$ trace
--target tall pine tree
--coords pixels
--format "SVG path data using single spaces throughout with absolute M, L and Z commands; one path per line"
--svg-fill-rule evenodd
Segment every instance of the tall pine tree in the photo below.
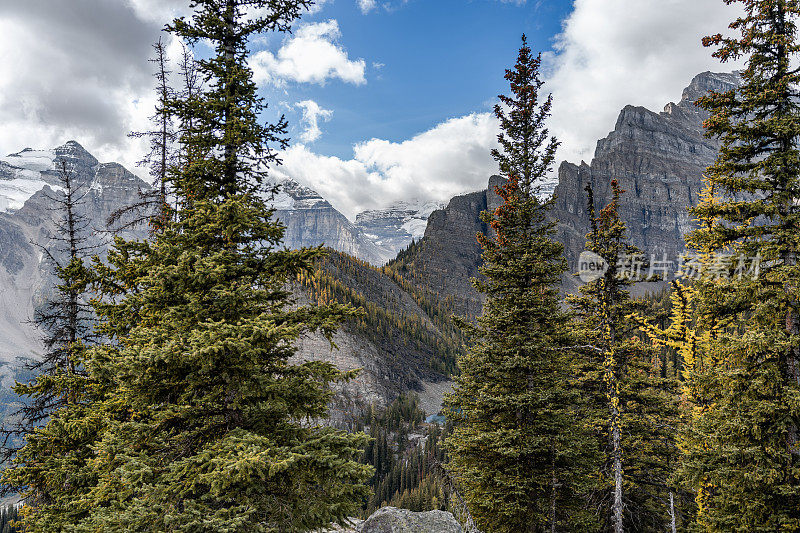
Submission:
M 552 97 L 540 98 L 539 57 L 533 55 L 524 38 L 515 67 L 505 73 L 513 96 L 501 96 L 495 111 L 503 131 L 498 138 L 502 150 L 492 151 L 508 184 L 496 190 L 504 202 L 496 211 L 483 213 L 483 220 L 493 228 L 492 237 L 478 236 L 484 250 L 483 279 L 473 281 L 477 289 L 487 295 L 483 313 L 475 325 L 464 324 L 473 342 L 467 354 L 459 360 L 460 375 L 456 379 L 457 386 L 448 400 L 456 426 L 447 441 L 451 468 L 458 480 L 473 516 L 480 528 L 495 532 L 544 531 L 580 527 L 586 518 L 575 496 L 574 476 L 575 455 L 581 444 L 569 406 L 576 402 L 566 385 L 570 377 L 570 316 L 559 306 L 559 280 L 566 267 L 562 245 L 552 240 L 553 226 L 545 217 L 551 202 L 538 199 L 540 183 L 552 166 L 558 144 L 543 125 L 550 113 Z
M 51 209 L 55 214 L 55 231 L 48 246 L 39 246 L 58 280 L 52 295 L 35 313 L 35 323 L 43 333 L 45 352 L 41 358 L 27 366 L 34 375 L 28 382 L 15 384 L 14 391 L 24 398 L 23 408 L 4 429 L 3 457 L 8 463 L 2 475 L 3 492 L 19 492 L 25 503 L 22 514 L 29 516 L 34 508 L 39 510 L 36 520 L 42 531 L 59 531 L 61 527 L 52 524 L 71 519 L 80 505 L 75 496 L 92 481 L 82 468 L 91 454 L 92 430 L 83 425 L 70 425 L 70 415 L 84 412 L 91 386 L 83 365 L 86 351 L 95 341 L 95 317 L 89 304 L 91 275 L 89 256 L 97 249 L 89 240 L 90 222 L 84 211 L 83 200 L 89 189 L 76 176 L 69 158 L 59 157 L 56 164 L 61 191 L 50 194 Z M 96 419 L 88 423 L 94 426 Z
M 329 336 L 353 310 L 337 304 L 296 306 L 289 288 L 300 273 L 310 275 L 313 262 L 323 254 L 320 248 L 291 251 L 281 246 L 284 229 L 267 206 L 270 188 L 265 185 L 268 169 L 278 163 L 275 150 L 285 146 L 286 121 L 263 125 L 258 119 L 266 104 L 259 98 L 247 60 L 247 40 L 264 31 L 285 31 L 310 3 L 306 0 L 200 0 L 192 2 L 194 17 L 175 20 L 168 30 L 191 43 L 204 42 L 214 51 L 196 64 L 199 76 L 207 81 L 202 90 L 171 104 L 180 122 L 182 157 L 167 173 L 168 187 L 177 200 L 176 212 L 165 218 L 149 242 L 127 242 L 118 238 L 105 263 L 96 262 L 96 284 L 101 294 L 94 300 L 105 342 L 87 352 L 85 365 L 96 391 L 85 411 L 72 414 L 64 430 L 78 432 L 92 426 L 92 457 L 81 470 L 89 481 L 77 493 L 64 490 L 57 496 L 80 509 L 60 519 L 47 508 L 31 508 L 24 520 L 30 531 L 309 531 L 355 516 L 365 498 L 371 469 L 357 462 L 368 437 L 320 427 L 314 421 L 325 416 L 333 382 L 347 377 L 325 362 L 289 364 L 297 337 L 317 329 Z M 44 454 L 34 458 L 44 473 L 58 480 L 66 466 Z
M 677 453 L 673 432 L 677 418 L 677 403 L 674 380 L 661 377 L 656 364 L 659 356 L 653 347 L 643 342 L 637 335 L 639 326 L 633 315 L 641 310 L 645 303 L 631 299 L 628 287 L 640 279 L 622 271 L 626 261 L 641 255 L 638 249 L 627 243 L 627 230 L 618 213 L 621 191 L 616 181 L 612 181 L 613 200 L 600 211 L 596 211 L 591 186 L 586 186 L 591 231 L 587 236 L 587 249 L 603 259 L 607 269 L 599 278 L 581 286 L 579 295 L 567 297 L 580 321 L 579 335 L 583 353 L 576 380 L 585 402 L 586 418 L 597 437 L 597 470 L 600 474 L 592 500 L 601 513 L 601 523 L 603 531 L 656 531 L 670 522 L 669 483 Z
M 698 102 L 712 114 L 706 123 L 708 135 L 721 138 L 722 147 L 715 163 L 708 170 L 709 193 L 693 211 L 705 223 L 687 239 L 691 247 L 714 259 L 714 276 L 707 274 L 696 292 L 700 329 L 715 332 L 708 339 L 706 359 L 692 366 L 688 381 L 696 408 L 684 439 L 684 474 L 698 494 L 698 529 L 705 531 L 800 531 L 800 448 L 797 437 L 800 420 L 800 319 L 797 254 L 800 241 L 800 114 L 797 29 L 800 2 L 789 0 L 742 0 L 743 14 L 729 26 L 741 36 L 737 37 L 710 36 L 703 44 L 718 47 L 714 55 L 722 61 L 747 58 L 740 89 L 711 94 Z M 753 262 L 760 263 L 760 273 L 753 269 Z

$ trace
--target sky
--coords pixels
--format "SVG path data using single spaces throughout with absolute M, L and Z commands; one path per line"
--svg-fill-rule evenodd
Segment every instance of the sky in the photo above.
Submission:
M 491 111 L 498 95 L 508 92 L 503 71 L 514 63 L 523 32 L 534 51 L 543 53 L 544 90 L 553 94 L 554 108 L 548 126 L 562 143 L 557 159 L 577 163 L 591 160 L 597 140 L 611 132 L 620 109 L 629 103 L 660 111 L 666 103 L 677 100 L 694 75 L 704 71 L 732 71 L 740 65 L 718 63 L 700 43 L 702 36 L 724 31 L 739 9 L 720 0 L 320 0 L 294 24 L 292 34 L 262 34 L 250 44 L 250 64 L 262 95 L 270 105 L 269 115 L 286 114 L 293 144 L 282 154 L 283 165 L 272 170 L 276 178 L 287 177 L 313 188 L 351 219 L 360 211 L 412 199 L 444 201 L 455 195 L 483 188 L 496 166 L 489 154 L 496 141 L 497 123 Z M 14 153 L 25 147 L 52 148 L 74 138 L 102 161 L 118 161 L 144 178 L 146 170 L 135 166 L 146 150 L 142 141 L 128 137 L 128 132 L 145 130 L 154 105 L 151 47 L 172 17 L 188 13 L 189 0 L 0 0 L 0 153 Z M 171 57 L 178 56 L 181 44 L 165 34 Z

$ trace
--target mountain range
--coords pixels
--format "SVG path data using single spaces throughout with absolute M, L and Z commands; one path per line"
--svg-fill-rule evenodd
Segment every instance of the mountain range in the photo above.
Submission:
M 330 359 L 343 369 L 363 368 L 359 377 L 340 388 L 338 411 L 342 421 L 355 406 L 388 401 L 403 390 L 416 389 L 428 414 L 436 414 L 463 340 L 449 316 L 476 317 L 481 311 L 482 297 L 471 287 L 470 278 L 480 275 L 481 251 L 474 236 L 490 231 L 478 216 L 500 204 L 493 187 L 504 183 L 501 177 L 491 176 L 486 189 L 454 197 L 444 206 L 423 199 L 393 204 L 385 209 L 365 211 L 351 221 L 313 190 L 290 180 L 280 182 L 280 192 L 270 200 L 286 230 L 285 243 L 289 248 L 325 244 L 335 250 L 318 268 L 316 284 L 295 287 L 299 302 L 331 296 L 367 308 L 367 316 L 342 328 L 335 339 L 339 351 L 332 351 L 329 343 L 313 335 L 301 340 L 295 359 Z M 591 183 L 598 206 L 610 200 L 610 182 L 615 178 L 625 190 L 620 211 L 633 243 L 647 253 L 674 259 L 684 250 L 682 237 L 693 225 L 686 208 L 696 204 L 702 187 L 702 173 L 716 155 L 718 143 L 703 136 L 702 121 L 707 117 L 693 102 L 708 90 L 726 90 L 739 84 L 738 74 L 703 73 L 695 77 L 677 103 L 669 103 L 661 113 L 628 105 L 620 113 L 613 131 L 599 141 L 591 163 L 561 163 L 551 216 L 572 271 L 584 244 L 588 226 L 584 186 Z M 58 194 L 56 164 L 66 158 L 77 171 L 77 181 L 88 189 L 85 210 L 95 225 L 92 237 L 100 246 L 108 242 L 105 221 L 117 208 L 134 203 L 147 184 L 117 163 L 101 163 L 75 141 L 49 151 L 26 150 L 0 158 L 0 374 L 5 400 L 21 359 L 36 357 L 41 348 L 38 335 L 29 322 L 35 308 L 46 297 L 51 281 L 35 243 L 46 244 L 53 229 L 48 209 L 51 195 Z M 564 291 L 574 291 L 579 283 L 573 275 L 564 276 Z M 130 230 L 124 237 L 145 238 L 145 230 Z

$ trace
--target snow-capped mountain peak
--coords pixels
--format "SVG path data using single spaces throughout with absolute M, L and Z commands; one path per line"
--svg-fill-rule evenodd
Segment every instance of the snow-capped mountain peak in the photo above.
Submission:
M 63 145 L 49 150 L 38 150 L 30 148 L 0 158 L 0 212 L 8 212 L 20 209 L 28 199 L 47 185 L 54 189 L 59 189 L 56 170 L 57 162 L 65 159 L 80 175 L 82 170 L 94 167 L 98 164 L 97 160 L 75 141 L 69 141 Z
M 377 244 L 390 249 L 395 253 L 407 246 L 412 239 L 419 240 L 424 234 L 428 218 L 433 211 L 444 208 L 443 203 L 416 199 L 411 200 L 394 202 L 384 209 L 377 209 L 364 211 L 356 216 L 356 225 L 363 230 L 365 234 L 374 239 Z

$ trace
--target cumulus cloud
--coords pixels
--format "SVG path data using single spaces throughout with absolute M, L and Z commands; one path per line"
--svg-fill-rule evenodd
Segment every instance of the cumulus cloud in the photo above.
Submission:
M 187 0 L 71 0 L 67 1 L 33 0 L 4 2 L 0 1 L 0 48 L 3 55 L 0 68 L 0 152 L 4 154 L 18 151 L 25 147 L 50 148 L 74 138 L 103 161 L 117 161 L 145 176 L 145 171 L 135 169 L 135 163 L 147 149 L 146 140 L 127 138 L 128 132 L 147 130 L 155 105 L 152 72 L 153 65 L 146 60 L 153 54 L 151 46 L 161 35 L 162 27 L 175 17 L 191 15 Z M 181 53 L 180 42 L 167 35 L 168 55 L 176 59 Z M 317 12 L 333 0 L 317 0 L 311 11 Z M 335 72 L 359 81 L 364 78 L 341 69 Z M 328 35 L 338 35 L 338 26 L 328 29 Z
M 309 14 L 315 14 L 321 11 L 325 6 L 327 4 L 333 0 L 315 0 L 314 3 L 308 9 Z
M 558 158 L 576 162 L 591 159 L 597 141 L 613 129 L 619 110 L 627 104 L 641 105 L 656 110 L 680 98 L 682 90 L 697 73 L 707 70 L 729 71 L 740 66 L 736 64 L 720 65 L 700 43 L 701 36 L 724 30 L 737 13 L 735 9 L 721 3 L 684 0 L 576 0 L 574 12 L 566 19 L 553 51 L 545 56 L 545 89 L 554 92 L 555 101 L 550 129 L 563 142 Z M 493 115 L 482 113 L 450 120 L 403 142 L 374 139 L 355 145 L 352 159 L 343 159 L 315 154 L 306 146 L 298 144 L 285 153 L 282 173 L 316 189 L 350 218 L 360 210 L 383 206 L 395 200 L 422 197 L 444 201 L 454 195 L 484 187 L 488 176 L 497 170 L 488 152 L 495 144 L 498 127 Z
M 301 110 L 301 119 L 304 129 L 300 136 L 301 140 L 306 143 L 310 143 L 316 141 L 322 134 L 319 124 L 320 120 L 329 121 L 333 114 L 331 110 L 321 108 L 314 100 L 305 100 L 297 103 L 295 107 Z
M 377 4 L 376 0 L 357 0 L 358 6 L 363 14 L 367 14 L 374 9 L 377 8 Z
M 188 17 L 192 15 L 192 10 L 186 0 L 123 0 L 130 3 L 139 18 L 143 20 L 163 25 L 177 17 L 185 16 Z M 252 18 L 270 14 L 272 9 L 268 7 L 260 8 L 254 8 L 251 6 L 246 6 L 246 15 Z M 321 11 L 331 0 L 314 0 L 314 3 L 306 10 L 306 14 L 312 15 Z
M 661 110 L 666 103 L 677 100 L 694 75 L 707 70 L 730 71 L 736 69 L 736 64 L 721 65 L 700 43 L 702 36 L 724 31 L 738 13 L 736 8 L 717 2 L 690 0 L 576 0 L 574 10 L 563 24 L 563 31 L 557 38 L 554 51 L 545 57 L 548 70 L 546 89 L 554 94 L 554 103 L 551 129 L 562 142 L 559 158 L 575 162 L 592 159 L 596 141 L 613 129 L 619 110 L 627 104 L 640 105 L 656 111 Z
M 160 26 L 140 18 L 131 3 L 100 0 L 71 0 L 67 2 L 54 2 L 47 0 L 27 0 L 23 2 L 6 2 L 0 10 L 0 49 L 4 52 L 0 65 L 0 150 L 6 153 L 28 146 L 48 148 L 74 138 L 94 150 L 101 159 L 116 159 L 129 164 L 136 156 L 129 158 L 127 132 L 140 127 L 152 110 L 152 105 L 146 101 L 152 85 L 151 66 L 146 60 L 151 54 L 151 45 L 158 37 Z
M 282 154 L 283 166 L 277 168 L 278 173 L 313 188 L 351 219 L 361 210 L 385 206 L 393 201 L 417 197 L 445 201 L 458 194 L 485 187 L 489 176 L 496 171 L 496 165 L 490 156 L 490 151 L 496 144 L 497 120 L 487 112 L 450 119 L 429 130 L 402 142 L 374 139 L 355 145 L 352 159 L 344 159 L 316 154 L 301 144 L 293 146 Z
M 188 3 L 184 0 L 126 0 L 133 8 L 138 18 L 151 23 L 159 25 L 163 25 L 178 17 L 191 15 L 191 10 Z
M 260 84 L 281 85 L 288 81 L 324 85 L 328 79 L 338 79 L 344 82 L 360 85 L 366 82 L 365 75 L 366 64 L 363 59 L 351 60 L 338 41 L 342 37 L 337 20 L 328 21 L 303 25 L 298 28 L 295 34 L 287 39 L 276 53 L 266 50 L 255 53 L 250 59 L 250 64 L 254 72 L 254 80 Z

